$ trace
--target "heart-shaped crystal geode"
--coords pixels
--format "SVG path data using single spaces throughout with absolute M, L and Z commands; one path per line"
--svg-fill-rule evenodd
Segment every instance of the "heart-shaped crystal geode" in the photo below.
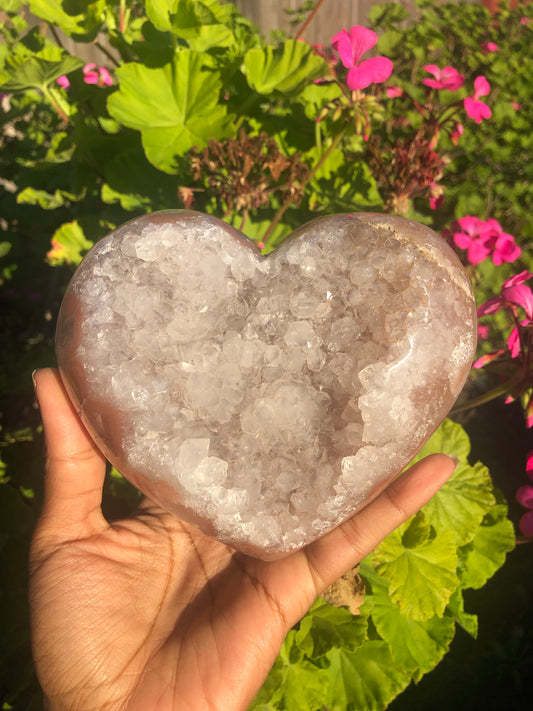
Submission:
M 349 214 L 319 218 L 304 225 L 266 258 L 243 234 L 213 217 L 190 211 L 169 211 L 148 215 L 128 222 L 95 245 L 75 273 L 61 308 L 57 332 L 57 357 L 64 383 L 83 421 L 108 459 L 154 502 L 238 550 L 269 560 L 304 546 L 340 524 L 374 497 L 411 459 L 449 411 L 464 384 L 475 350 L 476 316 L 471 287 L 460 263 L 446 243 L 428 228 L 402 218 L 371 214 Z

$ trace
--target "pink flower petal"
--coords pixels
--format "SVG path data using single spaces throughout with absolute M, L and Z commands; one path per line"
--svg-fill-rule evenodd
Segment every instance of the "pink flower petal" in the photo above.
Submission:
M 364 27 L 356 25 L 351 28 L 349 32 L 353 55 L 354 63 L 357 64 L 364 53 L 373 47 L 374 47 L 377 42 L 377 34 L 373 31 Z
M 504 305 L 503 300 L 499 297 L 494 297 L 484 303 L 478 308 L 477 313 L 478 317 L 483 317 L 481 316 L 497 313 Z
M 333 37 L 331 42 L 332 46 L 338 53 L 342 63 L 347 68 L 353 68 L 355 63 L 354 60 L 352 45 L 348 33 L 344 29 Z
M 529 286 L 519 285 L 508 287 L 503 287 L 501 293 L 503 299 L 523 308 L 529 320 L 533 319 L 533 294 Z
M 346 79 L 347 87 L 352 90 L 364 89 L 372 83 L 380 83 L 389 78 L 393 68 L 392 62 L 388 58 L 382 57 L 377 57 L 362 62 L 358 65 L 349 70 Z
M 533 479 L 533 451 L 530 451 L 528 455 L 526 462 L 526 473 L 528 474 L 529 478 Z
M 511 332 L 507 340 L 507 346 L 510 352 L 511 357 L 515 358 L 519 355 L 520 351 L 520 339 L 518 329 L 516 325 Z
M 83 73 L 86 74 L 84 73 L 90 72 L 96 68 L 96 63 L 89 63 L 83 66 Z
M 111 76 L 109 72 L 106 68 L 102 66 L 99 69 L 100 78 L 105 85 L 111 86 L 113 83 Z
M 431 74 L 436 78 L 434 79 L 440 80 L 441 74 L 440 68 L 436 65 L 425 65 L 423 68 L 425 71 Z
M 526 508 L 533 509 L 533 486 L 528 484 L 520 487 L 519 488 L 516 493 L 516 499 L 518 503 Z
M 457 223 L 463 231 L 472 236 L 472 237 L 480 235 L 480 230 L 484 222 L 477 217 L 469 215 L 463 217 L 458 219 Z
M 482 356 L 473 363 L 472 367 L 476 369 L 482 368 L 488 363 L 492 362 L 494 360 L 500 355 L 506 351 L 500 350 L 495 352 L 488 354 Z
M 402 96 L 404 92 L 400 87 L 394 86 L 388 86 L 386 89 L 386 94 L 388 98 L 396 98 Z
M 503 284 L 503 288 L 505 288 L 522 284 L 529 280 L 533 275 L 533 274 L 525 270 L 506 279 Z
M 467 251 L 467 258 L 470 263 L 475 266 L 483 261 L 487 258 L 490 253 L 490 249 L 478 239 L 477 241 L 472 241 L 472 242 Z
M 482 75 L 477 77 L 474 81 L 475 94 L 475 98 L 479 98 L 481 96 L 487 96 L 490 92 L 490 85 L 485 76 Z
M 533 536 L 533 511 L 529 511 L 524 514 L 521 518 L 519 522 L 519 526 L 522 533 L 526 536 Z

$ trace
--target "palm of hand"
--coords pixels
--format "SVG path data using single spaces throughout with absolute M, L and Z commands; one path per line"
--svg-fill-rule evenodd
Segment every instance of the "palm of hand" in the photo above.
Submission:
M 450 458 L 437 454 L 416 465 L 351 520 L 301 551 L 269 564 L 236 553 L 143 499 L 137 516 L 109 525 L 100 509 L 105 462 L 77 418 L 54 371 L 41 371 L 35 381 L 45 429 L 48 458 L 43 512 L 33 537 L 30 567 L 30 601 L 34 657 L 38 675 L 50 709 L 77 711 L 110 711 L 245 710 L 261 686 L 287 633 L 324 589 L 373 549 L 384 536 L 420 508 L 451 474 Z
M 301 599 L 291 601 L 290 620 L 268 589 L 270 565 L 241 556 L 146 502 L 139 517 L 117 523 L 102 532 L 95 532 L 59 548 L 34 566 L 32 589 L 44 591 L 34 608 L 35 646 L 40 650 L 36 662 L 47 679 L 47 697 L 61 700 L 67 709 L 149 709 L 156 697 L 162 709 L 187 708 L 246 708 L 271 667 L 287 631 L 316 597 L 316 588 L 303 559 L 301 581 L 307 585 L 296 587 Z M 271 584 L 282 583 L 286 575 L 278 564 Z

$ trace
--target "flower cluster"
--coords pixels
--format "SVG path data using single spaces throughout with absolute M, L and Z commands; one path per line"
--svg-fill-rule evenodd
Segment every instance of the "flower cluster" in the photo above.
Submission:
M 94 84 L 100 86 L 111 86 L 113 82 L 112 78 L 107 68 L 103 66 L 98 66 L 94 63 L 88 63 L 83 68 L 83 81 L 87 84 Z M 55 80 L 59 86 L 66 90 L 70 89 L 70 81 L 66 75 L 62 75 Z
M 504 382 L 502 391 L 507 393 L 507 403 L 519 398 L 524 409 L 527 427 L 533 427 L 533 294 L 530 287 L 525 284 L 533 275 L 527 271 L 523 271 L 503 281 L 500 296 L 490 299 L 478 308 L 478 318 L 491 315 L 503 310 L 507 312 L 513 327 L 507 339 L 506 348 L 483 355 L 473 364 L 473 368 L 480 368 L 493 363 Z M 488 329 L 481 327 L 480 335 L 485 338 L 488 334 Z
M 386 57 L 380 56 L 360 61 L 363 54 L 376 45 L 377 41 L 377 34 L 371 30 L 361 26 L 353 26 L 348 32 L 344 29 L 333 37 L 331 42 L 332 46 L 338 53 L 344 67 L 348 69 L 346 77 L 346 85 L 352 91 L 360 90 L 366 88 L 372 83 L 382 83 L 390 77 L 393 67 L 391 60 Z
M 474 119 L 478 124 L 481 123 L 482 119 L 487 119 L 491 117 L 492 113 L 490 108 L 487 104 L 480 100 L 480 96 L 487 96 L 490 92 L 490 85 L 484 76 L 478 76 L 474 81 L 474 86 L 475 92 L 473 97 L 468 97 L 464 99 L 464 107 L 466 112 L 469 117 Z
M 454 244 L 461 249 L 466 250 L 466 259 L 471 265 L 476 265 L 483 261 L 490 256 L 495 265 L 499 266 L 505 262 L 513 262 L 521 256 L 521 250 L 512 235 L 504 232 L 498 221 L 492 218 L 486 221 L 470 215 L 459 219 L 452 224 L 449 232 L 452 236 Z

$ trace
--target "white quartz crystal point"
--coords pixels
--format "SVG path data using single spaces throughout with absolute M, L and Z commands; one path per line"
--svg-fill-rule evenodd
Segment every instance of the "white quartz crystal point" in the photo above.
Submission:
M 269 560 L 301 548 L 336 527 L 371 500 L 408 463 L 449 411 L 464 384 L 476 347 L 476 316 L 472 289 L 457 257 L 442 239 L 426 227 L 399 217 L 371 214 L 349 214 L 319 218 L 301 227 L 267 258 L 237 230 L 212 217 L 191 211 L 169 211 L 143 216 L 120 227 L 94 246 L 74 275 L 61 308 L 57 330 L 57 359 L 67 390 L 89 431 L 110 461 L 153 501 L 236 549 Z

